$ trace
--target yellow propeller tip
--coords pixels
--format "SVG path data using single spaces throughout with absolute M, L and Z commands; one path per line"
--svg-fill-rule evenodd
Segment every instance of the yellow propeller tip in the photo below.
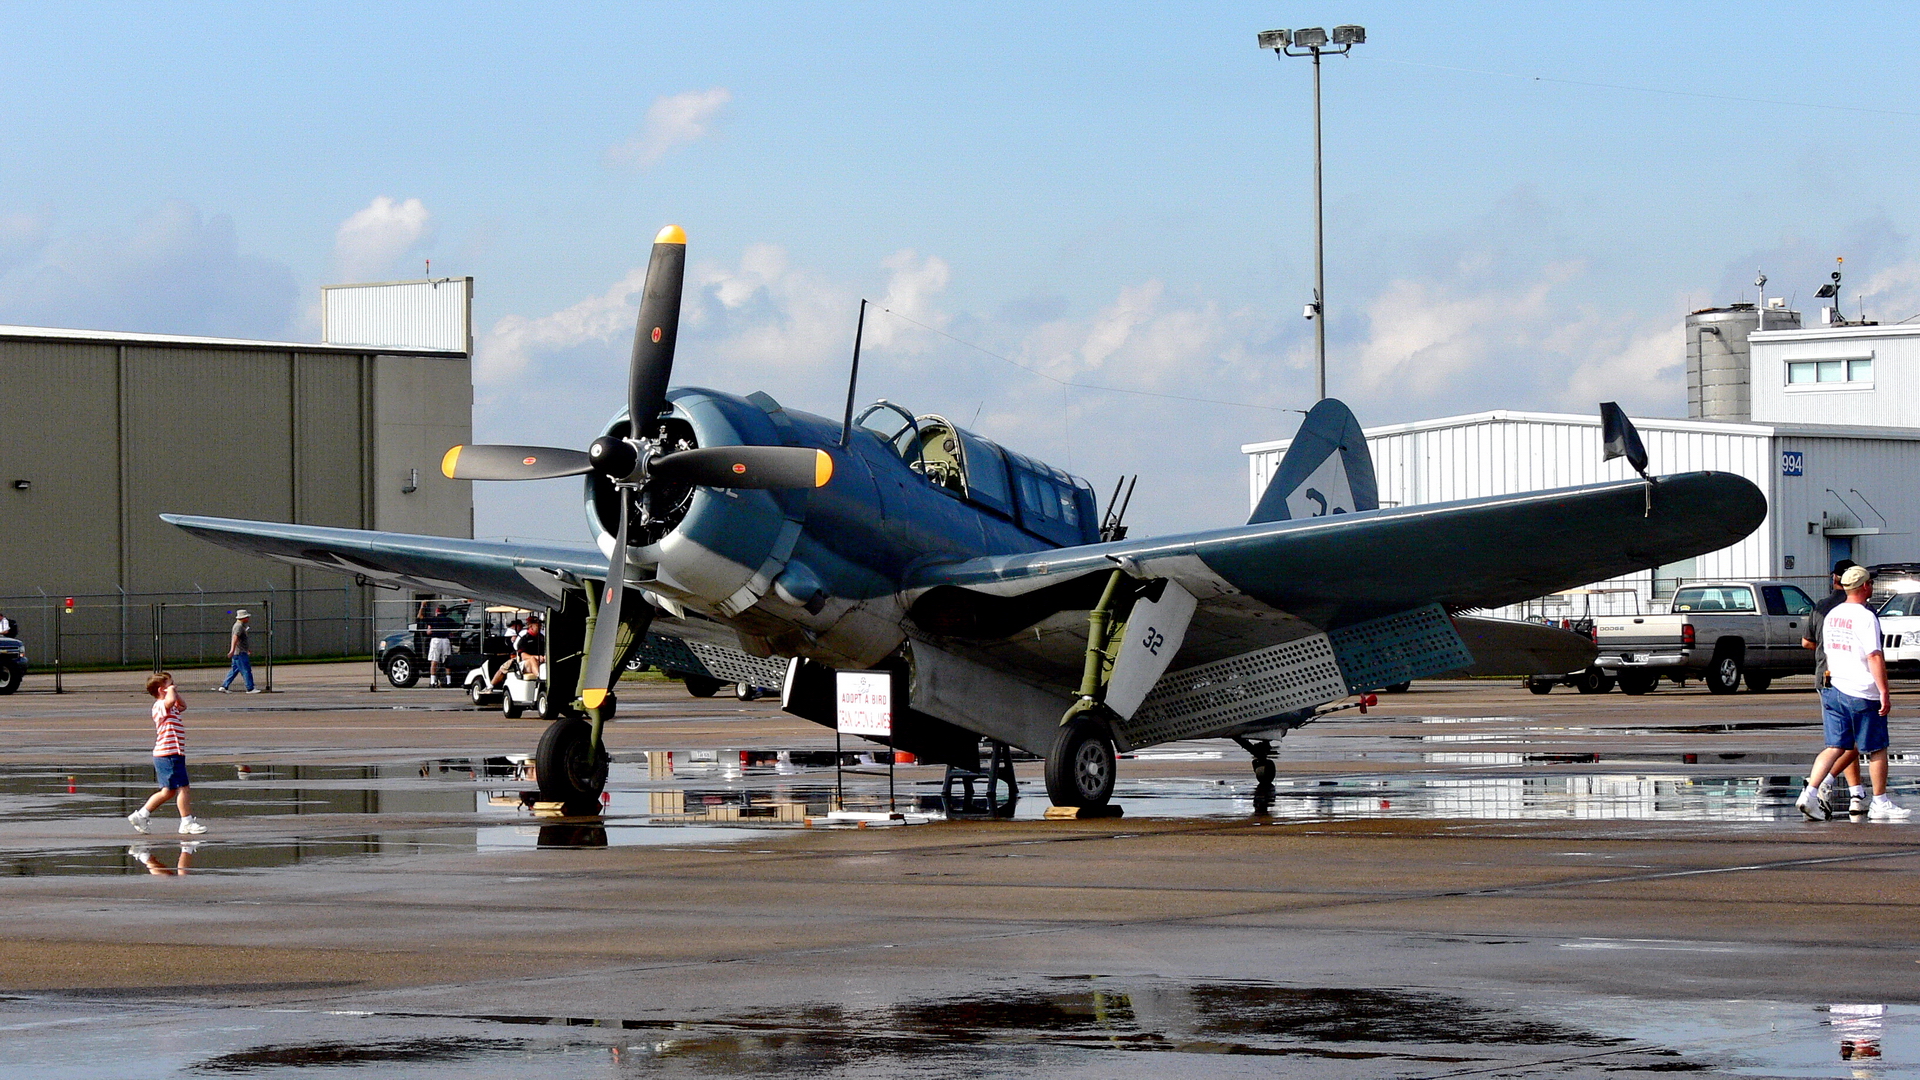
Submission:
M 449 479 L 457 478 L 455 474 L 459 456 L 464 448 L 462 445 L 456 445 L 446 452 L 441 463 L 441 472 Z
M 833 476 L 833 459 L 827 452 L 816 450 L 815 487 L 824 487 Z
M 608 692 L 603 689 L 587 689 L 582 692 L 582 701 L 588 709 L 597 709 L 602 705 L 608 696 Z
M 654 244 L 675 244 L 684 246 L 687 242 L 686 234 L 680 226 L 670 224 L 661 229 L 656 236 Z

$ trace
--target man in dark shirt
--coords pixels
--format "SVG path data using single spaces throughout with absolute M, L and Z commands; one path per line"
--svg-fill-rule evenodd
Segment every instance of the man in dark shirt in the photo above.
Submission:
M 526 632 L 521 638 L 517 647 L 524 677 L 530 679 L 539 679 L 542 675 L 545 662 L 546 644 L 542 621 L 537 615 L 529 618 Z
M 1807 619 L 1806 628 L 1801 645 L 1814 651 L 1814 674 L 1817 687 L 1827 686 L 1828 669 L 1821 631 L 1825 616 L 1837 605 L 1846 602 L 1847 594 L 1839 585 L 1845 571 L 1858 565 L 1850 559 L 1842 559 L 1833 564 L 1830 581 L 1832 588 L 1828 596 L 1819 601 Z M 1844 773 L 1849 785 L 1848 811 L 1850 816 L 1863 814 L 1867 811 L 1866 791 L 1860 769 L 1858 751 L 1846 750 L 1839 758 L 1833 771 L 1828 774 L 1818 795 L 1818 809 L 1830 814 L 1834 800 L 1832 790 L 1835 776 Z

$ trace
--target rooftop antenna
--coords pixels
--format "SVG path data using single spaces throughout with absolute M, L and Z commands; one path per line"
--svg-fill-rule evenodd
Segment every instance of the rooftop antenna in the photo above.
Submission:
M 858 371 L 864 327 L 864 315 L 869 302 L 862 297 L 860 306 L 851 366 L 842 433 L 839 444 L 841 448 L 846 448 L 850 442 L 850 433 L 854 410 Z

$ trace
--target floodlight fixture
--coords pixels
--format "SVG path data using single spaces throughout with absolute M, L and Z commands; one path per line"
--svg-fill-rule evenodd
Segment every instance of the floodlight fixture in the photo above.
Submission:
M 1332 43 L 1339 45 L 1348 45 L 1366 43 L 1366 32 L 1364 27 L 1356 25 L 1341 25 L 1332 29 Z
M 1291 43 L 1290 31 L 1285 29 L 1277 29 L 1258 33 L 1258 43 L 1260 49 L 1283 50 Z
M 1322 47 L 1328 44 L 1328 36 L 1325 28 L 1316 27 L 1294 30 L 1292 44 L 1298 48 L 1311 48 Z

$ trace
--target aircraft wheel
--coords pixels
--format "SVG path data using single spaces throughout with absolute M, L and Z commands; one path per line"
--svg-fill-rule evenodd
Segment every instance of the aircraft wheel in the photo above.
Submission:
M 1737 690 L 1742 673 L 1740 659 L 1735 653 L 1727 652 L 1716 657 L 1711 668 L 1707 672 L 1706 681 L 1710 692 L 1714 694 L 1731 694 Z
M 689 674 L 682 677 L 688 693 L 696 698 L 708 698 L 713 697 L 723 684 L 717 679 L 698 675 Z
M 1384 692 L 1397 694 L 1408 692 L 1411 686 L 1411 679 L 1384 687 Z
M 1104 722 L 1081 715 L 1060 729 L 1046 758 L 1045 775 L 1047 792 L 1054 805 L 1079 807 L 1104 805 L 1109 802 L 1115 782 L 1116 762 L 1112 741 Z
M 1636 696 L 1643 695 L 1654 689 L 1659 681 L 1659 676 L 1641 672 L 1623 671 L 1618 675 L 1618 684 L 1623 693 Z
M 756 700 L 759 696 L 759 690 L 750 683 L 735 683 L 734 690 L 737 699 L 744 702 Z
M 418 681 L 421 674 L 417 658 L 411 652 L 401 651 L 390 656 L 386 668 L 386 675 L 392 685 L 397 688 L 412 688 Z
M 589 723 L 573 718 L 561 718 L 550 723 L 538 743 L 535 755 L 535 765 L 541 794 L 548 799 L 566 802 L 597 798 L 605 788 L 608 770 L 608 757 L 603 746 L 597 755 L 590 755 L 591 729 Z
M 1530 679 L 1526 682 L 1527 690 L 1536 695 L 1546 695 L 1550 693 L 1554 685 L 1553 681 Z
M 1257 784 L 1266 785 L 1273 782 L 1277 774 L 1277 768 L 1274 762 L 1269 758 L 1258 758 L 1253 761 L 1253 771 Z
M 1745 682 L 1749 691 L 1757 693 L 1766 691 L 1771 684 L 1773 678 L 1770 674 L 1748 671 L 1745 675 Z

